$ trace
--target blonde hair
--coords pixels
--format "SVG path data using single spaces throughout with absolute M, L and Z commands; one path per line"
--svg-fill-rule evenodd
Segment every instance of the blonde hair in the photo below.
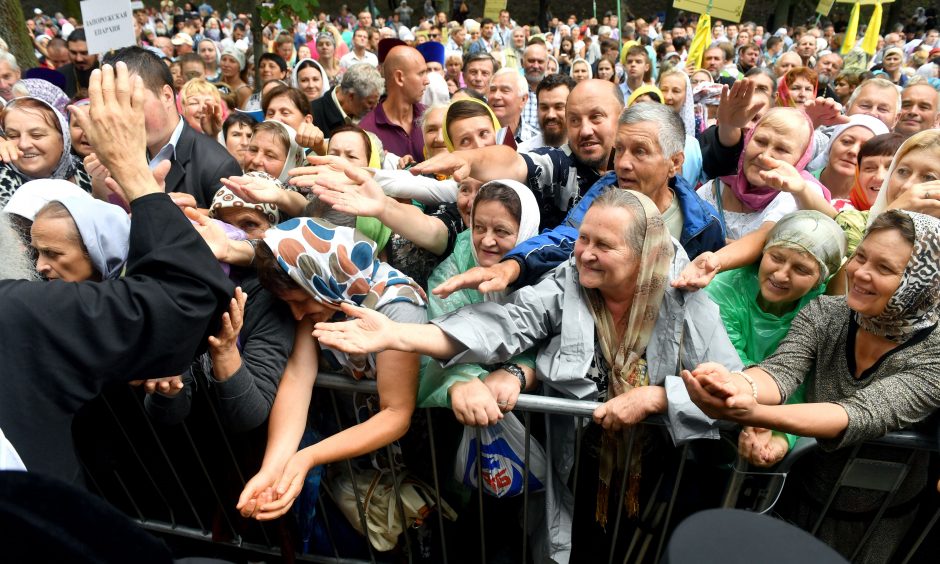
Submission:
M 211 96 L 221 103 L 222 99 L 218 88 L 203 78 L 193 78 L 185 83 L 180 90 L 180 100 L 181 104 L 185 105 L 187 100 L 190 96 L 203 95 Z
M 915 134 L 908 138 L 899 149 L 895 155 L 892 165 L 893 167 L 903 158 L 910 153 L 916 150 L 940 150 L 940 129 L 929 129 Z

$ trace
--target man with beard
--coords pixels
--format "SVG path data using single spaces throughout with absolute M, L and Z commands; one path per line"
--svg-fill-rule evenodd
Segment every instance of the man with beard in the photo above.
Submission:
M 739 48 L 738 53 L 738 61 L 737 66 L 742 75 L 746 74 L 749 70 L 758 66 L 761 60 L 761 51 L 759 46 L 755 43 L 749 43 Z
M 819 56 L 815 69 L 818 75 L 818 80 L 820 88 L 818 89 L 819 95 L 838 101 L 839 99 L 832 86 L 832 82 L 841 71 L 843 66 L 843 62 L 841 56 L 836 53 L 829 53 Z
M 570 91 L 574 88 L 576 83 L 570 76 L 563 74 L 549 74 L 541 81 L 536 89 L 537 104 L 540 133 L 535 137 L 519 145 L 518 152 L 528 152 L 543 147 L 559 148 L 567 142 L 566 117 L 566 104 Z
M 523 67 L 528 87 L 528 101 L 522 113 L 522 121 L 534 129 L 538 129 L 539 125 L 538 107 L 536 90 L 541 81 L 545 77 L 548 59 L 548 51 L 543 43 L 533 43 L 526 48 L 523 54 Z
M 67 37 L 67 46 L 69 53 L 70 63 L 57 69 L 66 79 L 65 93 L 71 98 L 75 98 L 77 93 L 87 91 L 91 72 L 98 67 L 98 55 L 89 55 L 84 28 L 77 28 Z

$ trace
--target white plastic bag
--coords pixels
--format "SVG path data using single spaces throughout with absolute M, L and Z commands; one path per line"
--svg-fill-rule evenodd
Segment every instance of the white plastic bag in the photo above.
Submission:
M 521 495 L 524 491 L 525 429 L 513 413 L 507 413 L 504 419 L 491 426 L 480 428 L 481 446 L 480 458 L 485 492 L 499 498 Z M 455 480 L 476 489 L 479 473 L 477 466 L 477 428 L 465 427 L 457 453 L 455 464 Z M 546 478 L 546 457 L 541 445 L 530 437 L 529 464 L 527 476 L 530 492 L 543 490 Z

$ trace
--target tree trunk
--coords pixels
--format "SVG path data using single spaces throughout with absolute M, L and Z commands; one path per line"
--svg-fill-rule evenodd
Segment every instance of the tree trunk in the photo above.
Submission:
M 776 3 L 776 7 L 774 13 L 774 23 L 771 30 L 767 30 L 772 33 L 781 27 L 786 27 L 790 19 L 790 11 L 792 0 L 780 0 Z
M 67 17 L 73 17 L 80 21 L 82 17 L 80 7 L 80 0 L 64 0 L 63 5 L 63 14 Z
M 36 67 L 38 63 L 34 51 L 33 42 L 25 23 L 26 19 L 23 13 L 22 6 L 18 0 L 0 0 L 0 29 L 5 30 L 3 34 L 8 44 L 10 51 L 15 57 L 20 68 L 24 70 Z

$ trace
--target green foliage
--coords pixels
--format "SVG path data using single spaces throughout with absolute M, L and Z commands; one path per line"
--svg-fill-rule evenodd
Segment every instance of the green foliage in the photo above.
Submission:
M 282 27 L 289 30 L 293 25 L 293 16 L 301 21 L 305 21 L 309 20 L 319 6 L 318 0 L 274 0 L 270 2 L 266 2 L 258 7 L 259 14 L 264 22 L 280 21 Z

